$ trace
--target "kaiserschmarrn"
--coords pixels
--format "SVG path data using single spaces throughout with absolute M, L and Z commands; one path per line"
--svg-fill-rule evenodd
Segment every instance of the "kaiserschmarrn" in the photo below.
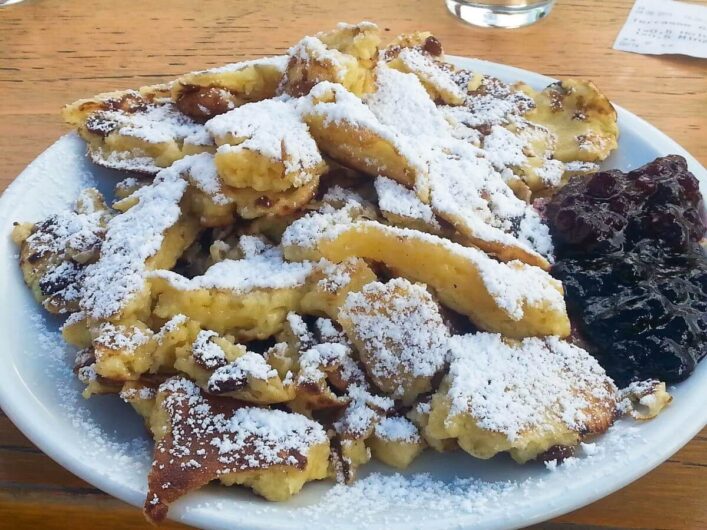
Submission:
M 299 492 L 307 481 L 329 479 L 352 483 L 357 469 L 373 459 L 403 470 L 428 447 L 440 452 L 460 449 L 479 459 L 507 451 L 519 463 L 571 454 L 581 441 L 606 431 L 620 412 L 638 401 L 649 410 L 638 417 L 654 416 L 670 399 L 658 380 L 621 394 L 594 357 L 574 342 L 562 283 L 549 273 L 555 258 L 553 243 L 538 202 L 556 192 L 571 176 L 590 172 L 617 147 L 616 111 L 593 83 L 568 79 L 538 90 L 456 66 L 446 59 L 439 39 L 426 31 L 402 35 L 385 45 L 375 23 L 345 24 L 303 39 L 282 55 L 188 73 L 168 83 L 82 99 L 63 108 L 64 119 L 84 140 L 92 162 L 124 172 L 108 201 L 93 187 L 83 191 L 72 208 L 32 223 L 16 223 L 13 233 L 25 282 L 46 311 L 68 317 L 62 329 L 66 341 L 78 347 L 74 372 L 86 386 L 84 397 L 114 394 L 133 406 L 156 442 L 144 512 L 153 522 L 165 519 L 170 502 L 212 481 L 247 487 L 270 501 L 282 501 Z

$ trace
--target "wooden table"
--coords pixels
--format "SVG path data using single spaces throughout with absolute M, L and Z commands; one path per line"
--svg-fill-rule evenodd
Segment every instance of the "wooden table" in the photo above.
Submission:
M 509 64 L 557 77 L 591 78 L 612 99 L 665 131 L 703 163 L 707 162 L 706 126 L 707 122 L 707 62 L 680 56 L 652 57 L 613 51 L 611 45 L 633 2 L 626 0 L 560 0 L 550 18 L 528 28 L 510 31 L 480 29 L 467 26 L 448 15 L 441 0 L 273 1 L 212 1 L 163 0 L 148 2 L 116 2 L 112 0 L 28 0 L 0 11 L 0 192 L 8 185 L 27 163 L 66 131 L 57 113 L 61 104 L 108 89 L 132 87 L 171 79 L 183 72 L 268 54 L 282 53 L 301 36 L 328 28 L 340 20 L 374 20 L 391 36 L 416 29 L 430 29 L 442 40 L 448 53 L 472 56 Z M 40 452 L 0 413 L 0 529 L 45 528 L 148 528 L 139 511 L 106 495 L 67 472 Z M 590 506 L 546 524 L 542 528 L 640 528 L 707 529 L 707 429 L 663 465 L 630 486 Z

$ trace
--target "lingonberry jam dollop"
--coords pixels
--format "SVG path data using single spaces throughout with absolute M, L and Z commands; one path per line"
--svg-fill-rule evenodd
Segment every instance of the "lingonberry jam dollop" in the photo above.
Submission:
M 627 173 L 615 170 L 574 178 L 547 203 L 546 211 L 558 258 L 553 273 L 564 282 L 569 313 L 595 356 L 619 385 L 650 378 L 673 382 L 681 381 L 693 371 L 698 361 L 707 354 L 707 256 L 699 243 L 705 233 L 698 181 L 688 170 L 685 160 L 678 156 L 667 156 Z

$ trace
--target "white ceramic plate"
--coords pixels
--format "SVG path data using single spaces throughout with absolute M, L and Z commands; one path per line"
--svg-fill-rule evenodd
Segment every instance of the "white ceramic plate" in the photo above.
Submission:
M 307 528 L 419 528 L 431 529 L 468 528 L 488 530 L 523 526 L 549 519 L 588 504 L 632 482 L 671 456 L 707 424 L 707 361 L 685 382 L 671 389 L 675 402 L 654 421 L 641 424 L 623 419 L 594 444 L 584 446 L 578 457 L 550 472 L 542 464 L 517 465 L 505 456 L 482 462 L 461 452 L 443 455 L 428 451 L 401 475 L 382 465 L 366 465 L 358 482 L 351 489 L 324 482 L 307 485 L 302 493 L 287 503 L 269 503 L 241 489 L 212 486 L 189 495 L 170 507 L 169 517 L 200 527 L 212 529 Z M 13 221 L 34 221 L 68 206 L 81 188 L 94 184 L 108 193 L 118 175 L 90 164 L 85 158 L 83 142 L 74 135 L 66 135 L 48 149 L 23 171 L 0 199 L 0 335 L 3 347 L 0 356 L 0 405 L 16 425 L 45 453 L 75 474 L 108 493 L 138 507 L 144 502 L 151 443 L 138 416 L 115 396 L 96 397 L 87 401 L 80 397 L 81 386 L 71 372 L 73 354 L 64 346 L 57 331 L 60 321 L 43 313 L 24 285 L 17 263 L 17 252 L 8 235 Z M 703 167 L 680 146 L 646 122 L 619 107 L 620 147 L 603 165 L 608 168 L 632 169 L 664 154 L 682 154 L 700 180 L 702 193 L 707 197 L 707 176 Z M 455 63 L 510 81 L 521 80 L 539 89 L 553 80 L 516 68 L 456 57 Z

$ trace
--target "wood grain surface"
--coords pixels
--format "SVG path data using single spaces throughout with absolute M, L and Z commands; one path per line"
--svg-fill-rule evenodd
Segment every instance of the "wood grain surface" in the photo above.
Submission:
M 441 39 L 448 53 L 478 57 L 524 68 L 555 77 L 591 78 L 612 100 L 649 121 L 679 142 L 703 164 L 707 161 L 707 61 L 678 56 L 644 56 L 611 50 L 612 44 L 631 7 L 631 0 L 560 0 L 550 18 L 531 27 L 511 31 L 479 29 L 462 24 L 446 12 L 442 0 L 275 1 L 171 0 L 119 2 L 112 0 L 29 0 L 0 9 L 0 192 L 37 155 L 66 131 L 57 112 L 61 104 L 99 92 L 168 80 L 183 72 L 283 51 L 303 35 L 328 28 L 339 21 L 374 20 L 390 35 L 417 29 L 430 29 Z M 0 530 L 39 529 L 149 528 L 139 511 L 110 497 L 61 468 L 35 447 L 0 413 Z M 545 529 L 622 528 L 707 529 L 707 429 L 661 466 L 630 486 L 579 511 L 536 527 Z M 171 522 L 164 528 L 184 528 Z

